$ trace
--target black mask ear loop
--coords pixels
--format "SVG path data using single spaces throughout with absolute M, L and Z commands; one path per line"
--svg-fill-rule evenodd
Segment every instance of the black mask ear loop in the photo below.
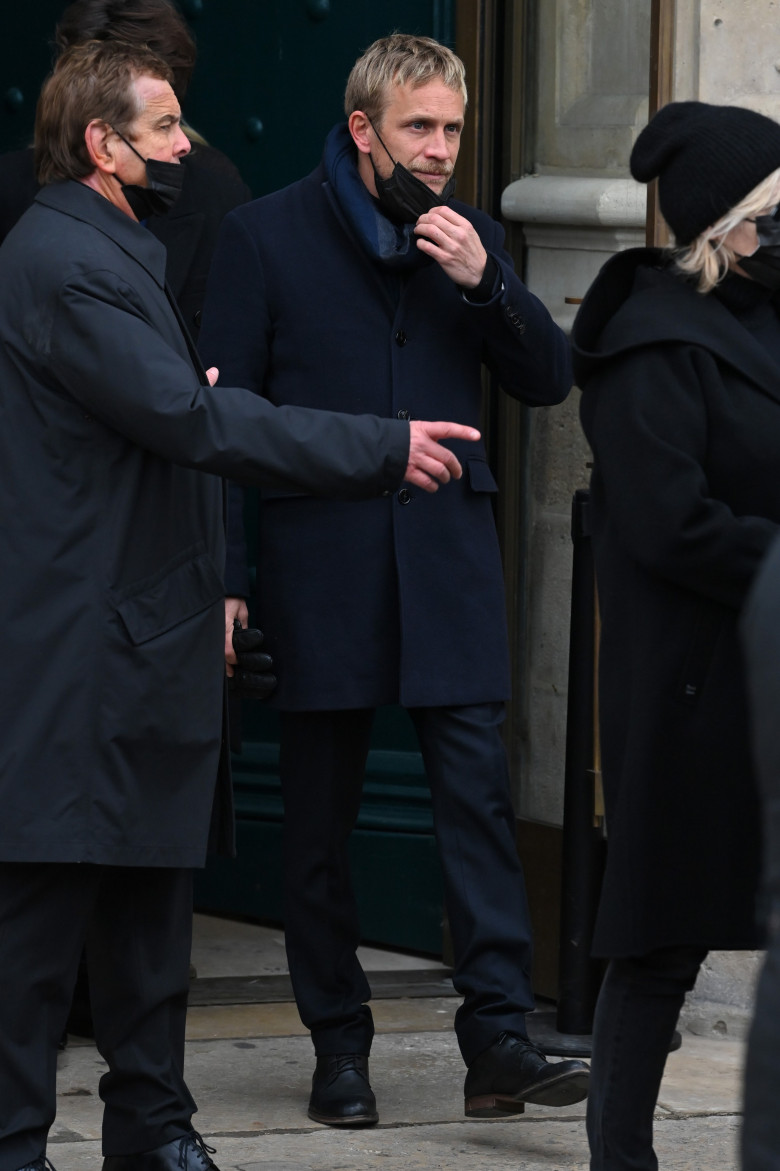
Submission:
M 107 124 L 111 129 L 133 152 L 145 165 L 148 160 L 144 158 L 126 137 L 108 122 Z
M 369 123 L 377 138 L 393 164 L 395 167 L 396 163 L 385 144 L 371 118 L 368 118 Z

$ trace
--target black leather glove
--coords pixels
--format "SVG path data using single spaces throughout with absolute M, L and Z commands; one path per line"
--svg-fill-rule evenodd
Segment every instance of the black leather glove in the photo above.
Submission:
M 234 674 L 228 678 L 228 689 L 230 694 L 238 698 L 264 699 L 273 691 L 277 681 L 275 676 L 272 672 L 273 662 L 270 655 L 260 650 L 264 636 L 258 628 L 242 628 L 239 620 L 235 618 L 232 639 L 233 647 L 237 657 L 237 663 L 234 668 Z

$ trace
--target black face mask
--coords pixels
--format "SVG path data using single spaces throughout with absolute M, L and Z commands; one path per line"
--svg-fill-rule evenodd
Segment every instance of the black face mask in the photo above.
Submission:
M 171 163 L 150 158 L 145 159 L 119 131 L 115 131 L 122 140 L 145 165 L 148 187 L 135 184 L 125 184 L 115 175 L 130 208 L 140 221 L 152 215 L 165 215 L 176 203 L 180 195 L 185 173 L 184 167 L 179 163 Z
M 759 245 L 755 252 L 748 256 L 738 257 L 739 266 L 745 273 L 758 283 L 774 291 L 780 290 L 780 217 L 780 207 L 771 214 L 757 217 L 753 221 L 756 227 Z
M 394 165 L 393 172 L 389 178 L 381 178 L 371 157 L 379 204 L 391 219 L 404 223 L 415 223 L 420 216 L 434 207 L 447 203 L 455 192 L 455 178 L 451 177 L 439 195 L 430 186 L 418 178 L 404 166 L 393 159 L 372 122 L 370 123 L 381 145 Z

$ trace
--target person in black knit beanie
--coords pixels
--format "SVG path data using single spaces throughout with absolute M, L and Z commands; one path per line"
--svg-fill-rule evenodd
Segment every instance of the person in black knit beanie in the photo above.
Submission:
M 596 1008 L 587 1121 L 592 1171 L 657 1171 L 652 1118 L 680 1010 L 709 950 L 760 948 L 764 934 L 755 912 L 760 874 L 761 813 L 750 756 L 746 692 L 738 634 L 740 610 L 759 566 L 780 527 L 780 323 L 776 306 L 780 277 L 780 226 L 774 216 L 780 197 L 780 125 L 752 110 L 682 101 L 662 108 L 639 135 L 630 159 L 631 174 L 642 183 L 657 179 L 660 207 L 676 239 L 672 248 L 626 250 L 609 259 L 584 299 L 573 327 L 574 373 L 582 394 L 581 419 L 594 456 L 589 510 L 601 619 L 599 684 L 600 723 L 608 848 L 592 953 L 609 961 Z M 772 1164 L 754 1160 L 748 1171 L 767 1171 Z
M 772 171 L 778 166 L 780 158 L 780 124 L 754 111 L 742 107 L 717 106 L 695 101 L 671 103 L 661 108 L 637 139 L 630 158 L 631 175 L 640 182 L 647 183 L 657 178 L 660 208 L 674 234 L 678 245 L 687 245 L 732 209 Z

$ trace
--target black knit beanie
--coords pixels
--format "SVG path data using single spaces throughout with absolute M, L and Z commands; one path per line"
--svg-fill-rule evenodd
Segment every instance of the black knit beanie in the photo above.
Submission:
M 639 135 L 630 158 L 631 175 L 645 184 L 657 177 L 660 208 L 678 243 L 687 245 L 741 201 L 774 170 L 780 168 L 780 124 L 752 110 L 734 106 L 717 106 L 694 101 L 670 103 L 662 107 Z

